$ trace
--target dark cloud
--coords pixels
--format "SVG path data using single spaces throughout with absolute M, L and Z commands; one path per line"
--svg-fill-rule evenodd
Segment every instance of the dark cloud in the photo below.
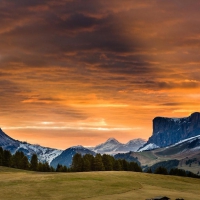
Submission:
M 85 29 L 90 28 L 96 26 L 97 26 L 102 23 L 101 20 L 102 22 L 101 18 L 100 20 L 97 18 L 91 17 L 81 14 L 74 14 L 70 16 L 69 16 L 65 22 L 63 19 L 63 23 L 59 24 L 60 28 L 66 29 L 70 31 L 73 30 Z
M 173 82 L 158 82 L 157 84 L 159 89 L 170 89 L 177 88 L 181 88 L 186 89 L 184 88 L 188 89 L 187 88 L 193 89 L 191 88 L 199 88 L 200 85 L 199 82 L 191 81 L 188 81 L 184 82 L 179 82 L 181 83 L 177 82 L 179 83 Z
M 198 108 L 199 98 L 198 94 L 200 77 L 200 59 L 199 55 L 200 37 L 200 22 L 199 1 L 177 0 L 162 1 L 156 0 L 149 1 L 127 0 L 122 1 L 116 0 L 62 0 L 58 1 L 54 0 L 2 0 L 0 6 L 0 94 L 1 116 L 8 116 L 4 118 L 0 117 L 4 124 L 16 123 L 16 119 L 19 114 L 19 120 L 22 125 L 26 124 L 25 119 L 29 118 L 29 121 L 60 121 L 71 122 L 93 118 L 103 118 L 104 126 L 113 126 L 121 124 L 125 127 L 138 126 L 146 127 L 147 122 L 140 121 L 145 115 L 145 119 L 150 121 L 157 114 L 170 115 L 176 107 L 179 111 L 191 110 L 190 102 Z M 188 107 L 182 110 L 181 106 Z

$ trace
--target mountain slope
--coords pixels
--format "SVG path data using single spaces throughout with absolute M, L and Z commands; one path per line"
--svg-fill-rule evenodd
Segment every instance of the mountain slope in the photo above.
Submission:
M 96 146 L 97 147 L 94 147 L 88 148 L 97 153 L 108 154 L 112 154 L 123 153 L 131 151 L 136 151 L 142 146 L 146 143 L 146 141 L 142 139 L 135 139 L 131 140 L 125 144 L 123 144 L 118 141 L 114 138 L 109 138 L 106 142 Z
M 99 145 L 98 145 L 92 149 L 94 151 L 98 153 L 106 153 L 115 151 L 115 148 L 116 150 L 119 146 L 120 148 L 121 143 L 114 138 L 109 138 L 106 142 Z
M 0 146 L 4 149 L 9 150 L 13 155 L 16 151 L 20 151 L 22 152 L 30 159 L 33 154 L 37 154 L 38 158 L 40 162 L 47 162 L 53 166 L 56 167 L 58 163 L 63 165 L 70 166 L 72 161 L 72 158 L 75 153 L 80 153 L 83 155 L 88 153 L 89 154 L 95 155 L 95 153 L 100 153 L 105 154 L 103 153 L 111 154 L 122 153 L 132 151 L 136 151 L 141 145 L 142 147 L 145 142 L 145 141 L 141 139 L 137 139 L 129 141 L 127 144 L 123 144 L 113 138 L 108 139 L 106 142 L 91 148 L 85 148 L 81 146 L 72 147 L 67 149 L 64 151 L 56 149 L 45 147 L 38 145 L 30 144 L 26 142 L 22 142 L 14 139 L 10 137 L 6 134 L 0 129 Z
M 142 146 L 146 143 L 146 141 L 142 139 L 138 138 L 140 139 L 135 139 L 131 140 L 125 144 L 123 144 L 115 150 L 117 151 L 115 152 L 123 152 L 136 151 Z
M 20 144 L 20 142 L 16 140 L 15 140 L 7 135 L 7 134 L 4 133 L 0 127 L 0 146 L 4 149 L 8 150 L 12 153 L 15 153 L 16 149 L 19 148 Z
M 200 172 L 200 135 L 198 136 L 192 137 L 179 142 L 170 146 L 157 149 L 144 151 L 140 152 L 131 152 L 119 155 L 121 159 L 127 159 L 127 157 L 130 161 L 131 157 L 132 157 L 140 162 L 144 169 L 149 167 L 154 166 L 154 168 L 160 164 L 167 163 L 173 163 L 172 160 L 177 160 L 178 164 L 178 168 L 186 170 L 191 171 L 194 173 Z M 117 158 L 118 154 L 114 156 Z M 158 163 L 158 165 L 154 164 Z
M 68 167 L 70 167 L 70 166 L 72 163 L 73 156 L 77 153 L 81 154 L 82 155 L 88 154 L 95 155 L 95 152 L 92 151 L 82 146 L 73 146 L 75 147 L 71 147 L 62 152 L 61 154 L 51 161 L 53 162 L 50 163 L 51 167 L 52 165 L 55 169 L 59 163 L 60 164 L 64 165 Z
M 50 163 L 55 157 L 59 156 L 62 152 L 62 150 L 55 149 L 41 146 L 39 145 L 35 145 L 27 143 L 20 143 L 20 145 L 16 150 L 16 151 L 20 151 L 22 152 L 30 159 L 33 154 L 37 154 L 38 158 L 39 161 L 44 162 L 48 162 L 50 165 Z
M 0 129 L 0 145 L 3 149 L 8 150 L 13 154 L 17 151 L 21 151 L 22 152 L 30 159 L 33 154 L 37 154 L 39 161 L 43 162 L 47 162 L 49 163 L 56 157 L 62 153 L 62 150 L 53 149 L 53 148 L 44 147 L 39 145 L 35 145 L 24 142 L 19 141 L 14 139 L 10 137 L 6 134 Z

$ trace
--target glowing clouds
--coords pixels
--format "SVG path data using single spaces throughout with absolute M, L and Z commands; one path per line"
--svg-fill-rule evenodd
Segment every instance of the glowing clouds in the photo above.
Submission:
M 0 126 L 4 127 L 18 139 L 28 138 L 32 141 L 44 142 L 48 147 L 48 142 L 44 138 L 51 138 L 59 140 L 61 146 L 80 144 L 82 139 L 88 145 L 94 145 L 110 136 L 127 141 L 136 137 L 148 138 L 151 134 L 152 125 L 151 120 L 156 116 L 182 117 L 193 111 L 199 111 L 200 67 L 199 47 L 200 43 L 200 24 L 199 1 L 194 0 L 190 2 L 184 1 L 146 1 L 110 0 L 64 1 L 44 0 L 26 1 L 2 0 L 0 7 L 0 78 Z M 49 145 L 54 145 L 54 142 L 49 142 Z M 62 142 L 69 139 L 68 143 Z

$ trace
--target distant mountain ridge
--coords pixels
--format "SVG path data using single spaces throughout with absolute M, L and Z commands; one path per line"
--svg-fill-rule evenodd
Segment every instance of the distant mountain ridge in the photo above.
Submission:
M 30 159 L 33 154 L 37 154 L 39 161 L 51 163 L 52 160 L 56 157 L 62 153 L 62 150 L 55 149 L 53 148 L 45 147 L 38 145 L 30 144 L 26 142 L 22 142 L 14 139 L 10 137 L 1 130 L 3 129 L 0 129 L 0 145 L 3 149 L 8 150 L 13 154 L 17 151 L 21 151 L 22 152 Z
M 119 152 L 122 152 L 135 151 L 146 142 L 147 141 L 145 141 L 141 139 L 130 140 L 127 144 L 123 144 L 118 141 L 114 138 L 110 138 L 104 143 L 91 148 L 84 147 L 80 145 L 71 147 L 65 150 L 60 150 L 52 148 L 40 146 L 41 145 L 30 144 L 26 142 L 22 142 L 14 139 L 9 136 L 0 129 L 0 145 L 3 149 L 8 150 L 13 154 L 17 151 L 21 151 L 22 152 L 30 159 L 33 154 L 37 154 L 38 158 L 40 162 L 47 162 L 51 165 L 55 167 L 56 167 L 58 163 L 63 165 L 70 166 L 72 161 L 73 156 L 75 153 L 79 153 L 83 155 L 87 154 L 91 154 L 94 155 L 97 153 L 102 153 L 115 154 Z
M 97 153 L 114 154 L 127 152 L 132 151 L 136 151 L 146 143 L 146 141 L 140 138 L 131 140 L 125 144 L 121 143 L 117 140 L 114 138 L 109 138 L 107 141 L 101 144 L 94 147 L 90 147 L 89 149 Z

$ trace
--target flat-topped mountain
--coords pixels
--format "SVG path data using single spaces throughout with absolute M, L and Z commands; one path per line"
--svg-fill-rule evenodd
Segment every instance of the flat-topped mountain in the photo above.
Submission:
M 157 117 L 153 119 L 153 133 L 151 137 L 149 139 L 147 143 L 148 144 L 152 143 L 155 144 L 160 147 L 165 147 L 176 143 L 182 140 L 199 135 L 200 135 L 200 114 L 199 112 L 195 112 L 188 117 L 180 118 L 175 118 Z

